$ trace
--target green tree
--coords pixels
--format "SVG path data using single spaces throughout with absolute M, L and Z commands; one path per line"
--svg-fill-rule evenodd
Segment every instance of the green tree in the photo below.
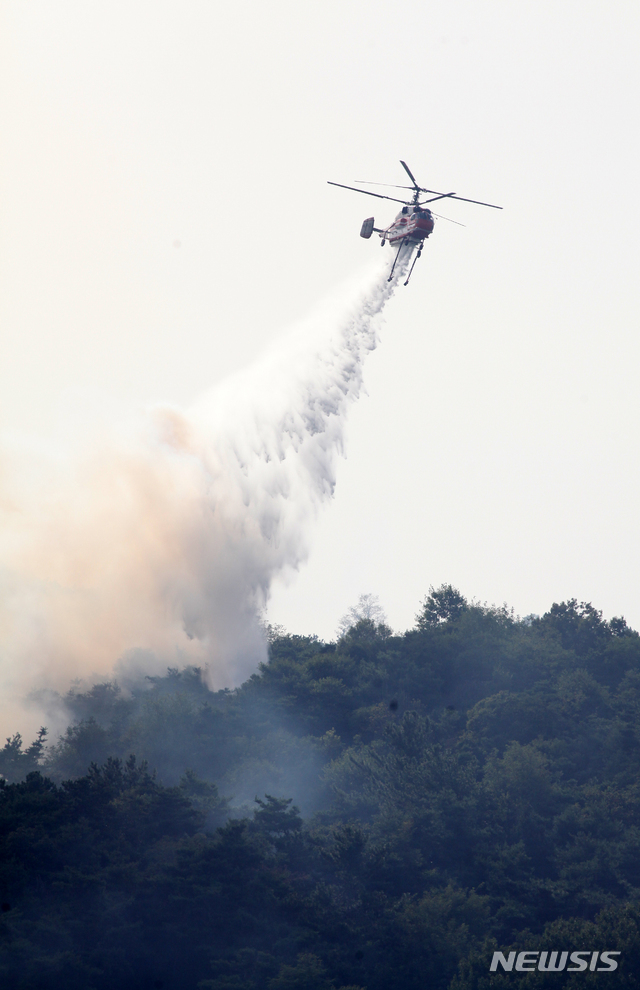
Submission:
M 10 782 L 22 780 L 30 773 L 39 770 L 42 765 L 47 729 L 41 726 L 36 739 L 24 750 L 21 733 L 15 733 L 13 737 L 7 738 L 5 745 L 0 752 L 0 777 Z
M 422 604 L 421 610 L 416 617 L 417 628 L 422 631 L 437 626 L 441 623 L 455 621 L 469 608 L 468 602 L 460 592 L 450 584 L 442 584 L 437 590 L 430 586 L 428 595 Z

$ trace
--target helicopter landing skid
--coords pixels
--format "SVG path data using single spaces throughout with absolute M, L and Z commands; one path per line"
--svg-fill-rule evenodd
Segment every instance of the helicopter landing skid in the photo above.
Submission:
M 391 282 L 393 277 L 394 271 L 400 254 L 402 250 L 405 245 L 405 238 L 401 242 L 397 252 L 387 281 Z
M 424 241 L 422 241 L 419 246 L 418 250 L 415 257 L 413 261 L 405 282 L 404 281 L 404 286 L 408 286 L 410 278 L 416 263 L 416 262 L 421 255 L 424 243 Z

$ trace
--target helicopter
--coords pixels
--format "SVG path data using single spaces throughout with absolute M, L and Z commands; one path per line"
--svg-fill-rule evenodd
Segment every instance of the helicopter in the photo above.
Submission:
M 428 203 L 447 198 L 459 200 L 498 209 L 502 207 L 458 196 L 455 192 L 441 193 L 420 186 L 405 161 L 399 161 L 411 180 L 413 186 L 404 186 L 382 183 L 363 183 L 363 184 L 390 185 L 395 188 L 412 190 L 412 197 L 409 201 L 329 181 L 328 184 L 403 204 L 402 208 L 389 227 L 382 229 L 374 226 L 375 220 L 373 216 L 365 219 L 361 227 L 360 236 L 368 240 L 374 231 L 380 235 L 382 248 L 388 242 L 392 247 L 398 246 L 398 250 L 394 259 L 388 280 L 390 282 L 401 254 L 405 257 L 408 251 L 409 255 L 417 245 L 418 249 L 404 284 L 408 284 L 417 260 L 421 255 L 425 241 L 434 230 L 434 216 L 455 223 L 459 222 L 434 213 L 427 207 Z M 431 197 L 421 202 L 422 194 L 426 194 Z

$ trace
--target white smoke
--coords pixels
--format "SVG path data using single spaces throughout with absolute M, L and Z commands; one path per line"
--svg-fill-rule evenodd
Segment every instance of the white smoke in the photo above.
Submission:
M 346 411 L 362 390 L 363 361 L 376 344 L 380 314 L 406 268 L 406 260 L 391 283 L 380 270 L 356 290 L 342 295 L 295 329 L 254 366 L 231 378 L 185 410 L 163 406 L 150 410 L 142 426 L 93 436 L 90 450 L 50 463 L 32 455 L 20 469 L 5 450 L 0 472 L 0 683 L 0 721 L 6 732 L 34 730 L 42 713 L 27 715 L 19 700 L 35 689 L 66 689 L 73 678 L 86 680 L 136 668 L 149 672 L 192 662 L 202 665 L 211 688 L 237 685 L 266 657 L 266 649 L 258 618 L 276 573 L 299 567 L 307 555 L 310 524 L 322 503 L 333 495 L 337 458 L 342 453 Z

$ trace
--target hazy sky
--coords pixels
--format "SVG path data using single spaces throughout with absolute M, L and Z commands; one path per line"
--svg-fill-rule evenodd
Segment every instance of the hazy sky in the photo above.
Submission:
M 268 617 L 294 631 L 333 636 L 340 617 L 362 592 L 377 593 L 395 629 L 408 628 L 429 586 L 451 581 L 470 597 L 513 605 L 520 614 L 545 611 L 554 600 L 576 597 L 640 626 L 638 494 L 638 235 L 640 210 L 638 136 L 638 5 L 630 2 L 423 2 L 221 3 L 171 0 L 5 0 L 0 5 L 2 248 L 0 262 L 0 429 L 10 441 L 36 452 L 109 418 L 125 419 L 152 402 L 188 405 L 211 386 L 255 360 L 281 332 L 382 254 L 377 241 L 357 237 L 364 217 L 389 224 L 395 205 L 327 186 L 325 180 L 403 183 L 402 157 L 422 184 L 505 206 L 503 212 L 451 201 L 440 212 L 468 226 L 438 222 L 407 289 L 401 288 L 387 307 L 380 345 L 364 368 L 368 394 L 350 409 L 346 459 L 339 464 L 336 493 L 309 534 L 311 555 L 298 574 L 275 585 Z

